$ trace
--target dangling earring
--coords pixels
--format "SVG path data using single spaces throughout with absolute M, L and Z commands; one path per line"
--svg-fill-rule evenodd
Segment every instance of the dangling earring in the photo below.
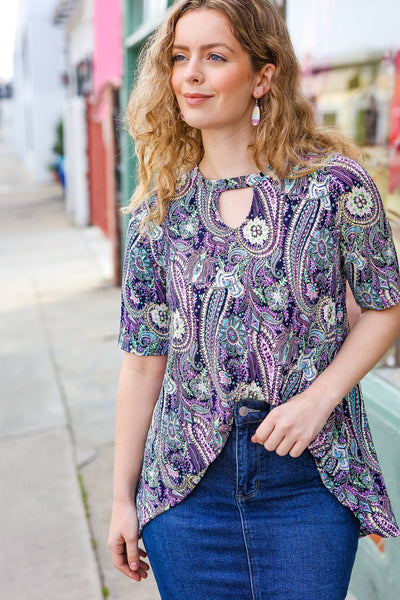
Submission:
M 180 117 L 184 122 L 185 120 L 183 113 L 180 113 Z
M 256 127 L 259 125 L 260 121 L 260 108 L 258 104 L 258 99 L 256 99 L 256 103 L 253 110 L 252 115 L 252 125 Z

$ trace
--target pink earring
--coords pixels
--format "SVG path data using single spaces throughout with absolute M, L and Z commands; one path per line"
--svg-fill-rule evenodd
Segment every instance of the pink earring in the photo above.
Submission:
M 180 117 L 184 122 L 185 120 L 183 113 L 182 114 L 181 112 Z
M 258 103 L 258 99 L 256 99 L 256 103 L 253 110 L 252 115 L 252 125 L 256 127 L 259 125 L 260 121 L 260 109 Z

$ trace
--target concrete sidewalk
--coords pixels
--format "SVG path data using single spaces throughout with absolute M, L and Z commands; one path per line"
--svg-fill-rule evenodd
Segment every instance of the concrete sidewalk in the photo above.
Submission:
M 97 228 L 76 229 L 68 221 L 58 185 L 34 185 L 0 138 L 0 272 L 1 288 L 0 319 L 1 359 L 0 382 L 1 395 L 0 410 L 0 596 L 8 600 L 100 600 L 104 597 L 117 600 L 159 600 L 153 578 L 138 584 L 126 578 L 113 568 L 106 544 L 112 497 L 112 470 L 114 431 L 115 396 L 122 354 L 116 344 L 119 316 L 119 290 L 110 285 L 111 269 L 111 249 Z

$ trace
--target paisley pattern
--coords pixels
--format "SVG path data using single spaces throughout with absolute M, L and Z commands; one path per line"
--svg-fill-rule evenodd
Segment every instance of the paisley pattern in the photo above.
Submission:
M 381 311 L 400 302 L 399 271 L 391 234 L 375 184 L 358 163 L 336 154 L 325 167 L 298 180 L 281 180 L 271 172 L 214 181 L 205 179 L 196 166 L 180 180 L 162 226 L 140 227 L 148 209 L 143 205 L 133 213 L 128 231 L 122 293 L 120 348 L 141 355 L 168 354 L 167 368 L 146 441 L 143 468 L 136 495 L 140 529 L 153 517 L 181 501 L 194 488 L 223 447 L 231 429 L 234 403 L 243 397 L 263 399 L 274 407 L 307 388 L 334 358 L 349 331 L 345 301 L 345 280 L 349 281 L 359 306 Z M 372 441 L 360 389 L 357 384 L 341 402 L 310 446 L 324 485 L 360 519 L 362 534 L 375 533 L 386 537 L 400 535 L 391 507 Z M 245 223 L 233 230 L 222 221 L 217 207 L 220 192 L 243 187 L 253 187 L 253 202 Z

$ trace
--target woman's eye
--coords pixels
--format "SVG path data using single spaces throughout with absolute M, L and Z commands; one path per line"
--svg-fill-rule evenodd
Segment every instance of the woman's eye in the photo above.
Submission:
M 173 56 L 172 57 L 172 61 L 175 62 L 183 62 L 181 61 L 185 60 L 185 56 L 181 54 L 177 54 Z
M 223 56 L 213 53 L 212 52 L 209 56 L 209 58 L 213 61 L 217 62 L 220 61 L 225 62 L 226 60 Z

